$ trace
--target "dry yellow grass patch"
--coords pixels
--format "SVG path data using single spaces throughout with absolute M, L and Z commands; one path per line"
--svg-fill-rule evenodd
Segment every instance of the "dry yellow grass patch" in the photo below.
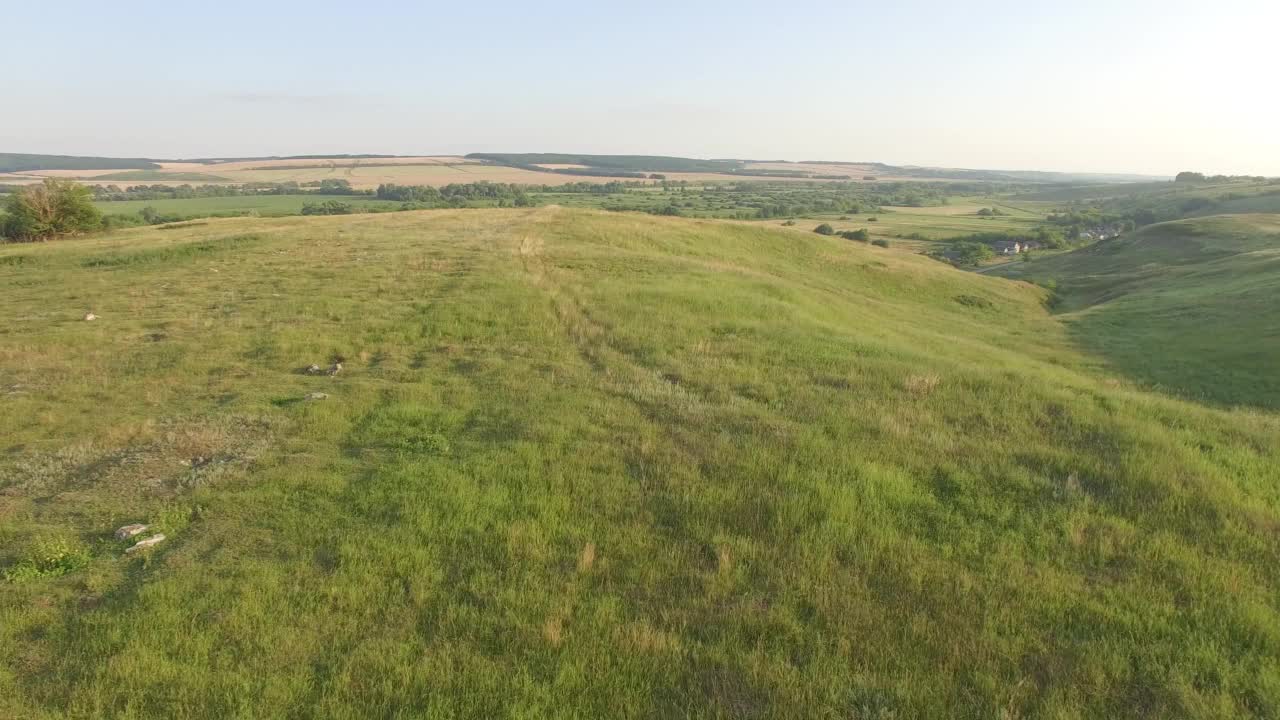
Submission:
M 716 558 L 717 556 L 717 569 L 720 574 L 728 574 L 732 569 L 733 563 L 731 551 L 728 546 L 722 545 L 717 548 Z
M 673 653 L 679 650 L 678 637 L 654 627 L 646 621 L 626 624 L 618 633 L 622 643 L 636 651 L 647 653 Z
M 915 374 L 907 376 L 903 382 L 903 386 L 908 392 L 921 397 L 926 396 L 938 387 L 941 382 L 940 376 L 934 373 L 926 374 Z
M 592 542 L 588 542 L 583 549 L 579 558 L 577 568 L 579 573 L 585 573 L 591 570 L 594 565 L 596 558 L 596 545 Z
M 552 647 L 559 647 L 563 641 L 564 632 L 563 623 L 559 616 L 554 616 L 547 619 L 542 628 L 543 636 Z

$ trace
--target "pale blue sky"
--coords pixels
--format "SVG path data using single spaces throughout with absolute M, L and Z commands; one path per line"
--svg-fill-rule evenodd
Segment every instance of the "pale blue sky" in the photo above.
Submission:
M 1280 175 L 1279 0 L 1082 0 L 1044 3 L 1028 0 L 825 2 L 558 2 L 419 3 L 401 2 L 72 2 L 11 2 L 0 13 L 0 151 L 175 157 L 357 152 L 415 154 L 511 151 L 672 154 L 705 157 L 862 160 L 960 167 L 1170 173 L 1183 169 Z

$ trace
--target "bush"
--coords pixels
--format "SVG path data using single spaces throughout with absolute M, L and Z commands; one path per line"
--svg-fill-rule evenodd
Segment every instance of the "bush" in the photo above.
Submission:
M 301 215 L 335 215 L 350 214 L 355 210 L 351 204 L 335 200 L 329 200 L 319 203 L 305 203 L 302 208 Z
M 102 225 L 102 216 L 92 203 L 92 194 L 89 188 L 69 180 L 47 178 L 43 183 L 26 187 L 8 197 L 6 204 L 7 214 L 3 234 L 14 240 L 32 241 L 49 239 L 57 236 L 100 229 Z
M 841 237 L 853 241 L 868 242 L 870 239 L 869 231 L 864 228 L 853 231 L 844 231 L 839 233 Z
M 867 221 L 870 222 L 878 222 L 878 217 L 872 216 L 873 217 L 868 217 Z
M 824 223 L 814 228 L 814 233 L 828 236 L 836 234 L 834 228 L 830 224 Z
M 976 265 L 995 256 L 994 251 L 989 245 L 979 242 L 958 242 L 953 245 L 953 253 L 957 263 L 964 265 Z
M 72 541 L 61 538 L 39 540 L 24 554 L 23 558 L 3 572 L 4 579 L 10 582 L 20 582 L 45 577 L 56 577 L 80 569 L 89 563 L 90 555 L 84 547 Z
M 791 227 L 796 225 L 797 223 L 793 220 L 787 220 L 780 224 L 785 227 Z
M 871 244 L 879 247 L 886 248 L 890 247 L 889 241 L 884 239 L 875 239 Z

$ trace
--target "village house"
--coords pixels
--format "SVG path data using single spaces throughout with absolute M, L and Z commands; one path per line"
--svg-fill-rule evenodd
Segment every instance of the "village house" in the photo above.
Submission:
M 1083 240 L 1106 240 L 1116 237 L 1121 234 L 1121 225 L 1114 223 L 1109 224 L 1099 225 L 1086 230 L 1081 230 L 1078 237 Z

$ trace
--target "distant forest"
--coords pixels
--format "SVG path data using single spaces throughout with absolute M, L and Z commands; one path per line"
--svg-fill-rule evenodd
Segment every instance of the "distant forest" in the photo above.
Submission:
M 147 170 L 161 168 L 158 164 L 150 160 L 138 158 L 115 158 L 32 154 L 0 153 L 0 172 L 6 173 L 25 172 L 39 170 L 79 170 L 130 169 Z

